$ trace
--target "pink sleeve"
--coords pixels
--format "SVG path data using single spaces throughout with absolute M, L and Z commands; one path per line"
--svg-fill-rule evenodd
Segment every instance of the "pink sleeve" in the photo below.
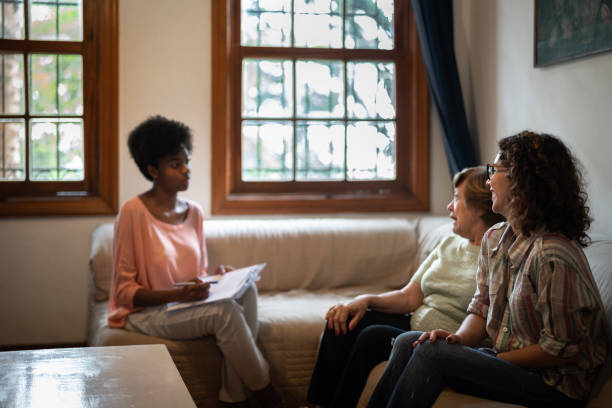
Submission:
M 208 260 L 207 255 L 206 242 L 203 225 L 204 218 L 201 209 L 198 208 L 198 216 L 196 217 L 197 229 L 197 235 L 200 242 L 199 242 L 201 250 L 201 259 L 200 276 L 207 276 Z
M 129 208 L 124 208 L 125 211 L 121 211 L 115 223 L 114 231 L 113 252 L 113 261 L 114 267 L 113 280 L 113 284 L 116 307 L 125 307 L 131 310 L 134 308 L 133 303 L 134 296 L 137 290 L 142 287 L 137 281 L 138 273 L 136 260 L 138 249 L 138 245 L 136 237 L 137 230 L 134 225 L 138 220 L 133 211 L 129 211 Z

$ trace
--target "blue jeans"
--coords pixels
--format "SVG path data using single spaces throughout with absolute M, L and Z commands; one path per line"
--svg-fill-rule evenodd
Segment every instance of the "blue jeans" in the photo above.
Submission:
M 413 348 L 412 344 L 420 336 L 422 332 L 406 332 L 395 339 L 389 362 L 368 404 L 368 408 L 421 407 L 431 407 L 445 387 L 449 387 L 459 392 L 493 400 L 533 407 L 585 407 L 585 402 L 572 399 L 545 383 L 539 373 L 502 360 L 491 354 L 481 350 L 456 344 L 449 344 L 442 339 L 432 343 L 427 341 Z

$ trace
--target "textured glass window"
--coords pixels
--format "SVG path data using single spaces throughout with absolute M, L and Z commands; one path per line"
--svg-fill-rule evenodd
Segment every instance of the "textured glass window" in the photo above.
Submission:
M 241 0 L 241 44 L 248 55 L 242 58 L 241 109 L 241 180 L 249 182 L 282 181 L 333 181 L 394 180 L 396 176 L 396 71 L 395 62 L 380 60 L 384 52 L 394 48 L 394 2 L 390 0 Z M 317 49 L 329 50 L 326 58 L 309 57 L 304 54 L 314 54 Z M 265 57 L 260 54 L 288 55 L 284 58 Z M 354 54 L 357 49 L 365 50 L 361 54 Z M 364 52 L 377 52 L 369 57 Z
M 24 39 L 25 30 L 24 29 L 24 0 L 0 0 L 1 9 L 0 11 L 2 19 L 2 39 Z
M 33 119 L 30 132 L 31 138 L 30 147 L 31 151 L 30 170 L 31 179 L 41 181 L 64 180 L 82 180 L 84 176 L 83 145 L 83 125 L 82 120 L 72 119 Z
M 393 16 L 394 0 L 241 0 L 241 45 L 260 47 L 284 47 L 370 49 L 390 50 L 394 48 L 394 23 Z
M 82 16 L 82 0 L 33 0 L 29 4 L 30 39 L 37 40 L 76 41 L 82 41 L 83 37 Z
M 83 76 L 83 55 L 65 52 L 59 53 L 37 52 L 32 51 L 23 53 L 0 53 L 1 88 L 0 115 L 1 146 L 0 181 L 32 181 L 37 182 L 60 181 L 82 181 L 85 177 Z M 29 13 L 29 32 L 27 40 L 35 40 L 50 43 L 60 41 L 82 41 L 82 0 L 35 0 L 26 2 Z M 2 16 L 3 38 L 24 39 L 23 18 L 24 1 L 6 1 L 2 1 Z
M 5 181 L 20 181 L 25 180 L 25 121 L 17 119 L 0 119 L 0 141 L 1 145 L 0 152 L 1 156 L 0 166 L 0 180 Z
M 395 127 L 395 64 L 387 62 L 348 62 L 328 60 L 284 60 L 251 59 L 243 61 L 242 108 L 243 119 L 241 144 L 242 154 L 242 180 L 247 181 L 317 181 L 392 180 L 396 178 Z

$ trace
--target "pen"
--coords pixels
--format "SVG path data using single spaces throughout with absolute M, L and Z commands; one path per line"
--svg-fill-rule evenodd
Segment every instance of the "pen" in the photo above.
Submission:
M 174 283 L 174 286 L 177 287 L 185 287 L 194 285 L 198 283 L 199 282 L 189 281 L 187 282 L 180 282 Z M 211 284 L 218 284 L 218 281 L 207 281 Z M 207 282 L 203 282 L 203 283 L 207 283 Z

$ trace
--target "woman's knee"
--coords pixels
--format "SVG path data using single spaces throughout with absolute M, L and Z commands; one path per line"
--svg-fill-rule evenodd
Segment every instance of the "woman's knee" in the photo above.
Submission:
M 391 353 L 389 358 L 394 358 L 399 355 L 410 356 L 412 352 L 413 348 L 413 344 L 420 336 L 423 332 L 419 332 L 409 331 L 401 334 L 393 339 Z
M 413 353 L 418 356 L 439 366 L 447 362 L 463 357 L 466 351 L 470 351 L 463 348 L 466 347 L 458 344 L 450 344 L 441 338 L 432 343 L 428 340 L 415 347 Z
M 411 332 L 406 332 L 396 337 L 393 344 L 394 348 L 413 348 L 412 344 L 419 338 L 422 332 L 410 331 Z
M 255 283 L 251 283 L 244 292 L 241 298 L 242 300 L 251 299 L 257 299 L 258 293 L 257 287 Z

